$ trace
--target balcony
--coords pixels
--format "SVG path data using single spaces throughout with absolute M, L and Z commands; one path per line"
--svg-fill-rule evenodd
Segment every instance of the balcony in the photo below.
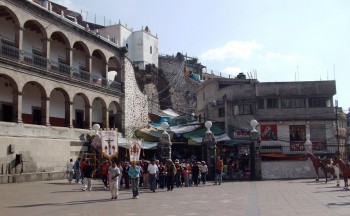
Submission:
M 40 70 L 32 70 L 37 73 L 42 74 L 44 69 L 46 76 L 54 77 L 62 80 L 66 80 L 71 83 L 76 83 L 99 89 L 103 91 L 118 92 L 122 92 L 122 86 L 120 82 L 109 80 L 96 74 L 92 74 L 87 71 L 72 67 L 67 64 L 48 59 L 39 55 L 33 54 L 2 43 L 0 43 L 0 58 L 2 58 L 14 61 L 20 64 L 27 65 L 38 69 Z

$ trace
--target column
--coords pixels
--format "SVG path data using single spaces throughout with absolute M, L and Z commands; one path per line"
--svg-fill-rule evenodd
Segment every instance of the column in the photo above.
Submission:
M 46 106 L 44 110 L 45 110 L 45 124 L 46 126 L 50 126 L 50 97 L 47 97 L 45 101 L 46 102 L 45 106 Z
M 86 105 L 85 108 L 85 129 L 89 129 L 92 130 L 92 106 L 88 105 Z
M 73 66 L 73 61 L 74 49 L 72 48 L 67 48 L 67 53 L 68 57 L 69 65 L 71 69 L 70 74 L 72 78 L 73 74 L 74 70 L 72 70 Z
M 16 122 L 19 123 L 23 123 L 22 116 L 22 106 L 23 106 L 22 104 L 23 92 L 18 92 L 17 95 L 17 103 L 14 103 L 17 105 L 16 109 L 17 107 L 17 111 Z
M 23 33 L 24 29 L 23 27 L 19 27 L 16 32 L 16 36 L 15 34 L 16 40 L 15 38 L 17 47 L 19 50 L 19 60 L 22 61 L 23 61 Z
M 75 127 L 73 125 L 73 115 L 74 109 L 73 105 L 74 103 L 73 101 L 69 101 L 69 113 L 70 111 L 69 118 L 69 127 L 71 128 Z
M 88 64 L 87 64 L 89 75 L 90 73 L 90 83 L 93 83 L 92 76 L 92 56 L 88 56 L 87 58 Z
M 109 123 L 109 110 L 107 108 L 103 108 L 102 111 L 103 112 L 102 117 L 102 122 L 105 128 L 110 128 Z

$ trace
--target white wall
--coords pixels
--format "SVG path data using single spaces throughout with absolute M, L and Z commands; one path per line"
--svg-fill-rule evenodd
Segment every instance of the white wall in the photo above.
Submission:
M 65 100 L 64 96 L 60 91 L 54 90 L 53 90 L 50 96 L 50 117 L 65 118 Z
M 58 41 L 51 41 L 50 44 L 50 59 L 58 62 L 59 57 L 63 59 L 68 60 L 66 50 L 66 46 L 62 44 L 57 42 Z
M 23 92 L 23 97 L 22 101 L 23 105 L 22 113 L 31 114 L 32 114 L 32 107 L 41 107 L 41 93 L 38 88 L 34 85 L 28 84 L 24 87 Z
M 74 97 L 73 104 L 73 108 L 72 119 L 75 120 L 75 110 L 83 110 L 85 114 L 85 103 L 85 102 L 82 96 L 77 95 Z M 85 119 L 85 115 L 84 116 L 84 121 Z
M 99 103 L 99 101 L 95 99 L 92 104 L 92 122 L 102 122 L 102 105 L 100 101 Z
M 85 53 L 78 50 L 75 50 L 73 53 L 73 67 L 77 69 L 79 69 L 79 68 L 80 65 L 85 66 L 88 70 L 88 66 L 86 64 L 86 55 Z
M 0 101 L 5 102 L 13 102 L 13 92 L 12 94 L 13 89 L 10 85 L 10 82 L 2 77 L 0 77 Z
M 92 60 L 92 73 L 95 75 L 99 75 L 97 76 L 102 77 L 106 78 L 105 73 L 106 68 L 105 65 L 102 60 L 98 59 L 93 57 Z
M 10 42 L 15 42 L 15 28 L 14 24 L 10 21 L 5 21 L 6 17 L 1 17 L 0 20 L 0 25 L 2 28 L 0 33 L 0 37 L 12 41 Z
M 29 29 L 25 29 L 24 31 L 23 42 L 23 50 L 28 52 L 31 53 L 33 49 L 40 51 L 43 53 L 43 47 L 42 38 L 42 34 L 31 31 Z

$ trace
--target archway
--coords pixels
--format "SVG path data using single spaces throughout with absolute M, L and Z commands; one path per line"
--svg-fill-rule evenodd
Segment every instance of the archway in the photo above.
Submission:
M 43 86 L 36 82 L 32 81 L 27 83 L 26 83 L 23 88 L 22 109 L 22 117 L 23 123 L 29 124 L 46 125 L 47 106 L 46 103 L 47 96 Z
M 53 126 L 65 127 L 69 126 L 70 112 L 70 102 L 69 97 L 66 91 L 60 88 L 56 88 L 55 90 L 54 88 L 50 95 L 50 117 L 49 122 L 50 120 L 50 125 Z
M 75 95 L 73 101 L 73 114 L 72 112 L 73 118 L 73 126 L 76 128 L 89 128 L 90 118 L 90 108 L 89 101 L 86 95 L 82 93 L 79 93 Z
M 12 78 L 7 75 L 3 74 L 0 74 L 0 121 L 9 122 L 15 122 L 18 118 L 17 109 L 18 111 L 18 88 L 17 84 Z

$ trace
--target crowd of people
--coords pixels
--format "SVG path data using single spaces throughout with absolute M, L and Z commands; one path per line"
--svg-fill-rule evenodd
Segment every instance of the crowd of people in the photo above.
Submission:
M 111 195 L 111 199 L 117 199 L 119 190 L 123 189 L 127 190 L 132 189 L 132 199 L 138 199 L 140 188 L 148 189 L 154 193 L 158 189 L 167 189 L 167 191 L 172 191 L 176 187 L 196 187 L 201 184 L 205 186 L 207 179 L 208 167 L 205 161 L 184 161 L 180 162 L 177 158 L 174 162 L 170 159 L 168 159 L 164 162 L 154 159 L 150 161 L 145 160 L 134 162 L 121 162 L 114 159 L 111 161 L 107 160 L 94 170 L 91 165 L 89 160 L 82 159 L 78 158 L 75 162 L 71 159 L 67 166 L 68 179 L 69 183 L 73 183 L 73 178 L 75 175 L 75 183 L 80 183 L 84 184 L 83 191 L 92 190 L 91 180 L 95 173 L 99 170 L 100 176 L 106 190 L 110 189 Z M 222 181 L 223 164 L 222 160 L 218 157 L 216 162 L 215 181 L 215 185 L 220 185 Z

